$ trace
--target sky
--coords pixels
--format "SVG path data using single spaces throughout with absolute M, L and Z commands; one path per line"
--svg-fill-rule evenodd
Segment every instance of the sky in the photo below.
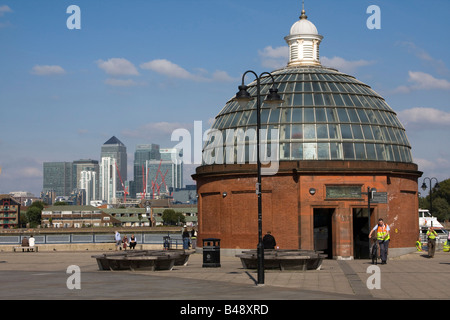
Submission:
M 128 177 L 133 177 L 132 166 L 136 144 L 158 143 L 163 148 L 173 147 L 180 142 L 170 140 L 175 129 L 182 128 L 194 133 L 194 121 L 201 121 L 203 132 L 210 127 L 215 117 L 235 93 L 245 70 L 255 70 L 258 74 L 285 66 L 287 62 L 287 45 L 284 38 L 301 13 L 301 0 L 221 0 L 127 0 L 39 0 L 0 0 L 0 168 L 0 194 L 16 191 L 28 191 L 38 196 L 43 186 L 43 162 L 99 159 L 101 146 L 112 136 L 117 136 L 128 148 Z M 305 0 L 307 17 L 324 37 L 320 47 L 321 64 L 354 76 L 384 97 L 404 126 L 412 147 L 413 160 L 424 174 L 419 180 L 419 187 L 424 177 L 436 177 L 439 181 L 450 178 L 450 51 L 449 22 L 450 0 L 419 1 L 383 0 Z M 367 20 L 372 20 L 374 12 L 367 10 L 370 5 L 378 5 L 380 29 L 368 29 Z M 190 184 L 189 176 L 195 166 L 191 166 L 185 173 L 185 183 Z M 80 11 L 69 10 L 71 5 L 77 6 Z

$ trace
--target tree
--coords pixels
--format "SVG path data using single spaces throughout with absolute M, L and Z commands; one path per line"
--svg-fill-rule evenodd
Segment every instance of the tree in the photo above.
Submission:
M 41 217 L 42 209 L 36 206 L 30 206 L 27 211 L 26 214 L 26 216 L 31 228 L 34 228 L 41 224 Z
M 183 214 L 179 212 L 176 212 L 172 209 L 166 209 L 163 211 L 162 218 L 165 224 L 172 225 L 176 225 L 181 222 L 181 223 L 185 223 L 185 218 Z
M 437 217 L 439 221 L 450 220 L 450 179 L 447 179 L 439 182 L 439 188 L 432 187 L 432 209 L 433 210 L 432 215 Z M 431 209 L 430 200 L 429 189 L 427 189 L 428 195 L 424 197 L 419 198 L 419 207 L 425 209 Z

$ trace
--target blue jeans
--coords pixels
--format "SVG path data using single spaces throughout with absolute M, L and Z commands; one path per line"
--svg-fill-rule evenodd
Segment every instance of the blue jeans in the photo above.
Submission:
M 184 239 L 183 237 L 183 249 L 189 249 L 189 238 L 185 237 Z

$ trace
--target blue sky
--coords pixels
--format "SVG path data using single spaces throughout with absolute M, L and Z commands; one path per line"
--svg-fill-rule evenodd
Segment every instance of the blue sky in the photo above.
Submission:
M 129 156 L 128 176 L 132 178 L 132 161 L 136 144 L 158 143 L 163 147 L 173 147 L 178 143 L 169 141 L 172 131 L 177 128 L 193 129 L 194 121 L 203 121 L 203 130 L 208 129 L 214 117 L 237 90 L 242 73 L 249 69 L 259 72 L 271 71 L 286 64 L 287 47 L 284 38 L 301 13 L 301 1 L 235 0 L 139 1 L 61 0 L 0 0 L 0 108 L 3 120 L 0 129 L 0 194 L 15 191 L 30 191 L 38 195 L 42 187 L 42 163 L 49 161 L 70 161 L 89 158 L 99 160 L 101 145 L 115 134 L 127 147 Z M 324 37 L 320 49 L 322 63 L 354 76 L 381 94 L 395 111 L 406 128 L 414 159 L 425 176 L 436 177 L 440 180 L 450 178 L 450 151 L 448 145 L 450 138 L 450 24 L 447 15 L 450 10 L 450 2 L 446 0 L 417 1 L 306 0 L 305 6 L 308 17 Z M 373 4 L 379 6 L 381 13 L 381 30 L 371 30 L 366 27 L 367 7 Z M 77 5 L 81 10 L 81 30 L 68 30 L 66 22 L 71 15 L 65 12 L 70 5 Z

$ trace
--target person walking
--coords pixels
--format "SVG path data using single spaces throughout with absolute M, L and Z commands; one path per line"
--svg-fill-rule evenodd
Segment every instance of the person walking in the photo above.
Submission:
M 369 240 L 372 236 L 373 232 L 375 232 L 376 230 L 377 239 L 380 250 L 381 265 L 382 264 L 387 264 L 387 259 L 388 249 L 390 238 L 390 227 L 386 224 L 384 222 L 382 218 L 380 218 L 377 225 L 372 229 L 369 235 Z
M 121 246 L 122 239 L 120 233 L 117 231 L 115 231 L 115 241 L 116 251 L 122 249 Z
M 429 258 L 433 258 L 435 253 L 436 244 L 436 240 L 437 234 L 433 227 L 430 227 L 426 234 L 427 236 L 428 242 L 427 240 L 428 248 L 428 254 Z
M 276 243 L 276 241 L 274 237 L 272 236 L 270 231 L 267 231 L 266 235 L 264 236 L 262 242 L 263 240 L 263 245 L 264 249 L 275 249 Z
M 190 243 L 190 234 L 186 227 L 184 227 L 184 230 L 182 234 L 183 244 L 183 249 L 189 249 Z

